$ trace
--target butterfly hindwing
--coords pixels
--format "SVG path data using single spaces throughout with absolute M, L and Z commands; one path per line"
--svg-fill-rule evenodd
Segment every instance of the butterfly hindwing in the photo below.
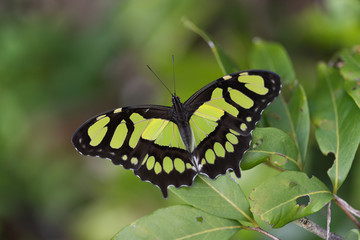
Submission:
M 194 150 L 194 154 L 198 161 L 200 172 L 205 174 L 212 178 L 216 178 L 218 175 L 223 174 L 229 169 L 233 169 L 238 178 L 240 174 L 239 164 L 245 152 L 249 147 L 252 137 L 251 133 L 257 123 L 260 119 L 262 111 L 279 95 L 281 84 L 279 76 L 271 72 L 252 70 L 248 71 L 227 75 L 209 84 L 201 89 L 188 99 L 184 104 L 193 115 L 190 119 L 190 124 L 192 128 L 197 146 Z
M 198 91 L 182 104 L 177 96 L 173 95 L 173 107 L 149 105 L 133 107 L 126 107 L 107 112 L 91 119 L 81 126 L 74 135 L 72 141 L 77 150 L 85 155 L 96 156 L 110 159 L 115 164 L 119 164 L 127 169 L 131 169 L 141 180 L 150 182 L 160 188 L 165 198 L 168 194 L 167 190 L 170 185 L 177 187 L 192 185 L 193 180 L 198 173 L 206 174 L 213 179 L 231 169 L 240 178 L 240 161 L 250 145 L 252 137 L 251 133 L 260 119 L 263 110 L 279 95 L 281 87 L 280 77 L 274 73 L 260 70 L 251 70 L 224 76 L 210 83 Z
M 135 175 L 139 176 L 141 180 L 150 182 L 153 184 L 158 186 L 162 192 L 165 199 L 168 195 L 167 188 L 172 185 L 176 187 L 185 186 L 191 186 L 194 178 L 197 174 L 191 161 L 191 154 L 185 150 L 181 150 L 177 148 L 169 148 L 160 146 L 156 144 L 150 145 L 142 145 L 143 149 L 147 149 L 149 156 L 147 155 L 140 168 L 133 170 Z
M 73 137 L 72 142 L 79 152 L 85 155 L 96 156 L 109 159 L 115 164 L 119 164 L 128 169 L 133 169 L 134 173 L 144 181 L 148 181 L 160 188 L 164 196 L 167 197 L 167 189 L 169 185 L 173 185 L 177 187 L 184 185 L 190 186 L 196 174 L 191 160 L 191 154 L 185 150 L 185 147 L 181 140 L 177 125 L 170 121 L 171 117 L 171 108 L 160 106 L 141 106 L 139 107 L 132 107 L 120 108 L 100 115 L 91 119 L 80 127 Z
M 245 151 L 248 150 L 250 144 L 251 138 L 251 134 L 246 135 L 242 135 L 239 133 L 222 125 L 218 125 L 218 127 L 213 132 L 209 134 L 207 138 L 202 141 L 199 145 L 194 151 L 194 155 L 197 156 L 199 169 L 201 169 L 200 172 L 205 174 L 214 180 L 218 175 L 226 173 L 228 169 L 233 169 L 233 170 L 237 177 L 240 177 L 240 171 L 239 164 Z

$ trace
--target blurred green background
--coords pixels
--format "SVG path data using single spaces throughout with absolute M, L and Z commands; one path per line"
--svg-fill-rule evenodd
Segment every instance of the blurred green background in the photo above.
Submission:
M 360 43 L 360 4 L 358 0 L 289 1 L 285 0 L 227 0 L 223 1 L 193 0 L 172 1 L 162 0 L 141 1 L 137 0 L 106 1 L 62 0 L 0 0 L 0 239 L 109 239 L 125 225 L 159 208 L 181 202 L 170 193 L 168 201 L 162 198 L 160 190 L 148 183 L 142 183 L 132 172 L 113 165 L 110 161 L 82 156 L 76 152 L 70 141 L 72 135 L 77 128 L 90 117 L 105 111 L 122 106 L 148 103 L 170 105 L 170 96 L 153 75 L 146 67 L 148 63 L 165 83 L 172 89 L 172 67 L 171 54 L 175 55 L 177 94 L 184 100 L 201 87 L 223 75 L 205 42 L 183 25 L 181 19 L 187 17 L 211 35 L 236 62 L 241 69 L 247 69 L 252 40 L 256 37 L 281 43 L 289 53 L 300 81 L 311 96 L 316 79 L 316 63 L 321 60 L 329 60 L 336 51 Z M 360 208 L 359 177 L 360 166 L 359 161 L 354 161 L 353 169 L 339 194 L 356 208 Z M 310 154 L 317 162 L 308 162 L 305 170 L 329 184 L 325 171 L 332 165 L 332 157 L 323 157 L 317 149 L 316 143 L 310 142 Z M 249 189 L 272 172 L 265 166 L 245 172 L 241 181 L 245 189 Z M 294 225 L 273 231 L 276 236 L 286 239 L 310 239 L 311 235 Z M 353 227 L 349 221 L 343 220 L 333 224 L 340 235 Z M 241 232 L 232 239 L 267 239 L 257 233 Z M 325 212 L 321 212 L 313 218 L 324 224 Z M 334 218 L 346 219 L 342 213 L 338 213 L 334 206 Z

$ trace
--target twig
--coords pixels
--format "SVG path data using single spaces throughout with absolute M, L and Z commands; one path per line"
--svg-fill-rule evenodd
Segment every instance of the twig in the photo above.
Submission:
M 343 240 L 343 238 L 331 232 L 329 232 L 328 237 L 327 239 L 327 231 L 320 226 L 310 220 L 306 218 L 300 218 L 302 219 L 295 220 L 294 223 L 299 226 L 313 233 L 323 239 L 336 240 Z
M 360 217 L 360 211 L 353 208 L 345 201 L 336 195 L 334 193 L 335 201 L 335 202 L 348 216 L 355 224 L 360 230 L 360 224 L 359 220 L 356 219 L 355 216 Z
M 331 215 L 331 200 L 328 204 L 327 215 L 327 223 L 326 240 L 329 240 L 330 232 Z
M 280 239 L 274 236 L 258 227 L 248 227 L 249 231 L 250 230 L 256 231 L 265 235 L 275 240 L 280 240 Z

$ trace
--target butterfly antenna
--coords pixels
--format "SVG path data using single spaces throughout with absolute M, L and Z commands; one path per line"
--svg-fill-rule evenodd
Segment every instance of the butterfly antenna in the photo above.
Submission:
M 169 92 L 173 97 L 174 95 L 173 94 L 169 89 L 162 81 L 157 75 L 150 67 L 151 66 L 147 65 L 148 68 L 156 77 L 162 84 Z
M 174 59 L 174 53 L 172 56 L 173 70 L 173 78 L 174 92 L 175 97 L 176 95 L 176 91 L 175 78 L 175 74 Z

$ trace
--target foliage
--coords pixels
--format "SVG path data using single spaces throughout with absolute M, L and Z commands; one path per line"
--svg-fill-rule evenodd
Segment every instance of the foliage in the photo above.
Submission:
M 360 161 L 351 122 L 354 118 L 352 100 L 359 108 L 359 47 L 354 46 L 360 42 L 360 2 L 355 0 L 287 1 L 247 1 L 241 0 L 213 1 L 210 5 L 208 0 L 188 1 L 155 0 L 151 1 L 80 1 L 0 0 L 0 239 L 108 239 L 129 223 L 159 209 L 160 213 L 167 207 L 180 204 L 190 206 L 188 215 L 194 225 L 218 215 L 217 222 L 237 223 L 230 233 L 232 239 L 267 239 L 266 232 L 283 239 L 319 239 L 315 235 L 297 226 L 298 219 L 276 230 L 250 209 L 268 206 L 247 199 L 254 191 L 284 170 L 301 173 L 304 181 L 325 183 L 327 190 L 333 193 L 337 190 L 332 206 L 331 231 L 343 235 L 347 239 L 359 239 L 359 231 L 339 206 L 352 214 L 357 212 L 341 200 L 340 196 L 356 208 L 360 208 Z M 100 159 L 83 157 L 74 150 L 70 140 L 77 127 L 88 118 L 97 113 L 123 106 L 138 104 L 169 104 L 169 96 L 146 67 L 148 63 L 172 90 L 172 54 L 175 55 L 176 90 L 183 100 L 211 81 L 222 76 L 224 72 L 257 68 L 270 69 L 280 74 L 283 80 L 282 94 L 267 110 L 253 135 L 253 145 L 242 162 L 242 179 L 222 175 L 216 182 L 199 176 L 193 187 L 175 189 L 165 201 L 156 187 L 141 181 L 131 172 Z M 326 227 L 326 207 L 307 218 Z M 198 35 L 213 42 L 211 52 Z M 294 199 L 301 205 L 306 205 L 308 198 L 304 196 Z M 336 112 L 346 115 L 349 119 L 336 118 Z M 320 59 L 331 61 L 317 65 Z M 200 28 L 190 22 L 185 19 L 192 19 Z M 221 193 L 232 201 L 227 201 L 217 191 Z M 333 95 L 335 101 L 327 99 Z M 175 212 L 186 208 L 175 208 Z M 340 134 L 336 140 L 337 128 Z M 197 222 L 193 222 L 195 212 Z M 305 173 L 310 177 L 305 180 Z
M 283 90 L 281 95 L 269 109 L 265 110 L 266 123 L 255 130 L 251 148 L 246 154 L 241 164 L 242 169 L 251 169 L 260 164 L 266 164 L 277 169 L 279 173 L 257 185 L 249 195 L 245 195 L 237 181 L 225 175 L 213 181 L 204 176 L 198 176 L 193 186 L 188 188 L 172 189 L 173 193 L 182 199 L 186 204 L 158 210 L 153 214 L 142 218 L 120 231 L 113 239 L 122 239 L 126 236 L 131 236 L 137 239 L 153 238 L 202 239 L 227 239 L 235 229 L 262 231 L 259 221 L 265 221 L 274 228 L 280 228 L 289 223 L 317 212 L 332 200 L 346 178 L 360 143 L 360 109 L 356 104 L 360 87 L 355 86 L 349 93 L 344 86 L 347 81 L 358 81 L 357 74 L 360 70 L 357 58 L 360 53 L 356 47 L 352 50 L 343 50 L 340 54 L 340 65 L 332 66 L 320 62 L 317 93 L 308 103 L 305 90 L 296 79 L 292 64 L 285 50 L 279 44 L 267 42 L 257 39 L 254 43 L 250 65 L 257 69 L 271 70 L 279 73 L 283 80 Z M 333 185 L 332 192 L 324 183 L 314 176 L 310 178 L 303 171 L 304 165 L 310 160 L 306 157 L 310 131 L 310 117 L 315 125 L 315 137 L 320 149 L 325 156 L 331 153 L 335 156 L 333 164 L 328 173 Z M 209 44 L 226 75 L 226 69 L 232 69 L 233 65 L 226 65 L 231 62 L 218 45 Z M 186 25 L 202 36 L 208 43 L 212 41 L 205 33 L 187 19 Z M 176 224 L 161 228 L 161 223 L 174 222 L 176 218 Z M 349 239 L 359 233 L 352 229 L 347 238 Z M 201 224 L 196 220 L 201 217 Z M 313 106 L 310 112 L 308 105 Z M 269 233 L 264 233 L 274 239 Z M 333 235 L 330 239 L 336 239 Z

